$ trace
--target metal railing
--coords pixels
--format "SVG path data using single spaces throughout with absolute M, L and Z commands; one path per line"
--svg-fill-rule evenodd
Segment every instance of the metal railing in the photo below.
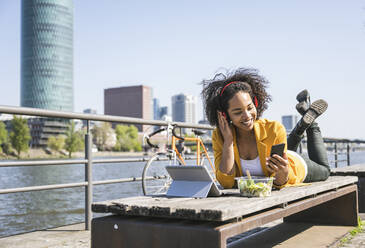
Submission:
M 351 149 L 356 149 L 356 145 L 365 144 L 365 140 L 360 140 L 356 139 L 354 140 L 346 139 L 328 138 L 324 137 L 323 140 L 324 142 L 327 146 L 327 151 L 329 152 L 333 151 L 333 158 L 335 159 L 328 161 L 331 163 L 329 164 L 334 163 L 334 167 L 337 168 L 340 162 L 345 162 L 348 167 L 351 163 Z M 306 140 L 303 140 L 299 148 L 300 153 L 304 152 L 302 151 L 302 143 L 306 143 Z M 346 158 L 339 159 L 340 155 L 345 155 Z M 360 148 L 364 150 L 365 150 L 364 146 Z
M 87 121 L 87 125 L 85 137 L 85 159 L 49 160 L 15 161 L 0 161 L 0 167 L 31 166 L 44 166 L 55 165 L 53 166 L 72 164 L 85 164 L 85 181 L 81 182 L 61 184 L 34 186 L 4 189 L 0 189 L 0 194 L 36 191 L 44 190 L 70 188 L 75 187 L 85 187 L 85 229 L 90 231 L 92 217 L 91 206 L 93 199 L 93 185 L 110 184 L 115 183 L 141 181 L 142 177 L 135 177 L 123 178 L 99 181 L 93 181 L 92 176 L 92 170 L 93 164 L 100 163 L 113 163 L 136 162 L 141 162 L 148 161 L 149 158 L 121 159 L 93 159 L 91 150 L 92 146 L 92 141 L 90 129 L 90 121 L 94 121 L 111 122 L 127 124 L 137 124 L 161 126 L 174 125 L 183 128 L 194 128 L 211 130 L 214 128 L 209 125 L 205 125 L 179 122 L 173 122 L 154 120 L 146 120 L 138 118 L 123 117 L 107 115 L 85 114 L 70 112 L 48 110 L 31 108 L 7 106 L 0 106 L 0 113 L 33 116 L 85 120 Z
M 363 140 L 338 139 L 332 138 L 324 138 L 324 142 L 333 146 L 327 146 L 327 149 L 329 149 L 333 151 L 334 160 L 333 161 L 336 169 L 338 166 L 340 161 L 341 162 L 346 162 L 346 163 L 348 167 L 351 163 L 351 148 L 355 149 L 357 147 L 353 145 L 356 145 L 365 144 L 365 141 Z M 341 155 L 345 155 L 346 159 L 339 159 L 340 154 Z M 361 148 L 364 149 L 364 147 Z
M 214 128 L 209 125 L 200 125 L 189 123 L 175 122 L 171 122 L 155 120 L 146 120 L 138 118 L 123 117 L 107 115 L 85 114 L 70 112 L 56 111 L 30 108 L 7 106 L 0 106 L 0 113 L 20 115 L 61 118 L 70 119 L 87 120 L 87 130 L 85 136 L 85 158 L 76 160 L 74 159 L 50 160 L 15 161 L 0 161 L 0 167 L 37 166 L 53 166 L 73 164 L 85 164 L 85 181 L 81 182 L 61 184 L 34 186 L 14 188 L 4 189 L 0 189 L 0 194 L 37 191 L 44 190 L 59 189 L 77 187 L 85 187 L 85 229 L 90 231 L 92 215 L 91 209 L 93 190 L 93 185 L 108 184 L 126 182 L 141 181 L 142 177 L 134 177 L 97 181 L 92 181 L 92 170 L 93 164 L 104 163 L 147 162 L 149 157 L 124 159 L 93 159 L 91 151 L 92 145 L 90 127 L 90 121 L 94 121 L 113 122 L 127 124 L 137 124 L 163 126 L 174 124 L 183 128 L 197 128 L 211 130 Z M 333 143 L 335 154 L 335 167 L 341 160 L 338 159 L 338 143 L 347 143 L 347 164 L 350 164 L 350 143 L 365 143 L 365 141 L 357 140 L 333 139 L 324 138 L 324 143 Z

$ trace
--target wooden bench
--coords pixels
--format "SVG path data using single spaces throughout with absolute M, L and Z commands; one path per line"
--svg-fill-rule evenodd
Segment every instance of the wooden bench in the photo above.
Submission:
M 326 224 L 356 226 L 358 222 L 357 187 L 357 177 L 349 176 L 332 176 L 327 181 L 314 183 L 306 186 L 285 188 L 279 191 L 273 191 L 271 196 L 266 198 L 252 198 L 240 197 L 237 190 L 226 190 L 227 195 L 220 197 L 210 197 L 202 199 L 184 198 L 151 197 L 145 196 L 133 197 L 95 203 L 91 206 L 93 211 L 99 213 L 114 213 L 109 216 L 94 218 L 92 222 L 91 239 L 93 248 L 104 247 L 226 247 L 228 238 L 282 218 L 289 222 L 306 222 Z
M 358 178 L 357 187 L 358 185 L 358 192 L 359 212 L 361 213 L 365 213 L 365 164 L 359 164 L 355 165 L 347 166 L 343 167 L 334 169 L 331 170 L 331 175 L 338 176 L 357 176 Z

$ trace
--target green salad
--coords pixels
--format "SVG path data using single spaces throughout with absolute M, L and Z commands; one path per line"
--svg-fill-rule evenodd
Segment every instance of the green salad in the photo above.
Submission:
M 256 178 L 248 179 L 247 177 L 243 177 L 241 178 L 237 178 L 237 184 L 240 191 L 240 195 L 242 196 L 249 197 L 263 197 L 270 196 L 271 194 L 272 185 L 273 181 L 273 177 L 267 178 Z

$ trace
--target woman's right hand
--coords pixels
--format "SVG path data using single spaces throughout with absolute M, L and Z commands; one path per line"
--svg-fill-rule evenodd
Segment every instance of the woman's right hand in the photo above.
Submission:
M 230 143 L 233 142 L 233 137 L 231 127 L 227 120 L 224 116 L 222 112 L 218 111 L 218 122 L 220 131 L 223 137 L 225 144 L 226 142 Z

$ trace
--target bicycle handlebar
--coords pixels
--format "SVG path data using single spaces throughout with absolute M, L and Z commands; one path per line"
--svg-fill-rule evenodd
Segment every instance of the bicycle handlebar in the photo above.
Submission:
M 183 141 L 184 141 L 184 137 L 179 136 L 175 133 L 175 129 L 179 126 L 174 125 L 173 129 L 172 130 L 173 137 L 174 136 L 177 138 L 182 140 Z
M 154 148 L 159 148 L 159 145 L 154 144 L 150 142 L 150 138 L 158 133 L 159 133 L 166 130 L 166 128 L 162 128 L 158 130 L 153 132 L 152 133 L 147 135 L 145 139 L 147 140 L 145 141 L 149 144 L 148 145 Z
M 151 133 L 145 136 L 146 141 L 148 145 L 154 148 L 159 148 L 159 145 L 155 144 L 153 144 L 150 140 L 151 137 L 163 131 L 165 131 L 169 128 L 167 127 L 163 127 L 165 128 L 162 128 Z M 182 137 L 176 134 L 175 130 L 178 126 L 177 125 L 173 125 L 172 131 L 172 135 L 177 138 L 182 140 L 183 141 L 184 141 L 184 137 Z

